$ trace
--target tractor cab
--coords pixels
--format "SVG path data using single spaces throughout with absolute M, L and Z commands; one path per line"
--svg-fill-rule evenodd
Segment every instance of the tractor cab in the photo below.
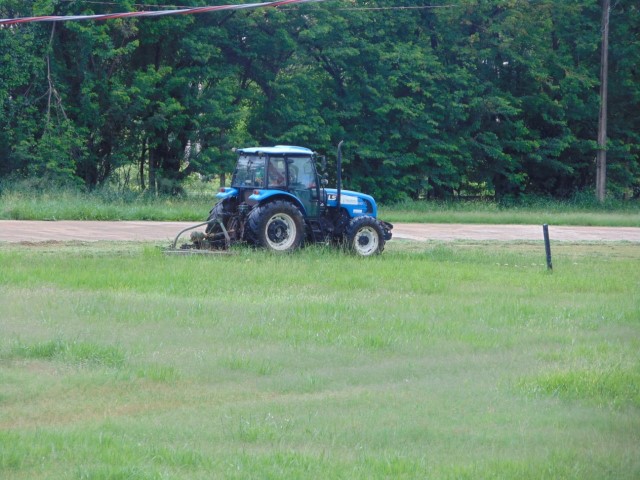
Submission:
M 299 201 L 307 217 L 316 217 L 320 215 L 322 205 L 326 205 L 315 165 L 316 156 L 314 152 L 304 147 L 280 146 L 274 147 L 256 147 L 237 150 L 238 158 L 235 171 L 233 175 L 231 187 L 243 193 L 242 198 L 250 205 L 255 205 L 265 196 L 272 196 L 280 192 L 290 195 Z

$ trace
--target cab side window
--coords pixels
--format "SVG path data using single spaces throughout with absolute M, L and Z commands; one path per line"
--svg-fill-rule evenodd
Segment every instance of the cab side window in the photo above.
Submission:
M 268 174 L 269 186 L 282 187 L 286 186 L 286 173 L 285 162 L 284 158 L 270 158 L 268 166 Z
M 310 157 L 297 157 L 296 158 L 292 158 L 289 167 L 290 186 L 307 189 L 316 187 L 315 182 L 316 182 L 315 171 Z

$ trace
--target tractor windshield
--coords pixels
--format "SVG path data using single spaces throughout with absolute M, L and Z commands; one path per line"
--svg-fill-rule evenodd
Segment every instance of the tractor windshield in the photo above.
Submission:
M 264 187 L 265 183 L 265 169 L 266 157 L 264 156 L 248 155 L 239 155 L 236 167 L 232 180 L 232 186 L 237 187 Z

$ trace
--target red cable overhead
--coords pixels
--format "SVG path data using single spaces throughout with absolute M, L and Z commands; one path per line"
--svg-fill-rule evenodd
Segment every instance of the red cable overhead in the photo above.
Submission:
M 226 10 L 230 10 L 251 9 L 265 7 L 276 7 L 293 4 L 302 3 L 312 3 L 326 1 L 324 0 L 282 0 L 276 1 L 244 4 L 212 6 L 185 8 L 170 10 L 144 11 L 91 15 L 49 16 L 26 17 L 9 19 L 0 19 L 0 26 L 25 23 L 42 22 L 55 22 L 72 21 L 93 20 L 100 21 L 121 18 L 144 17 L 153 17 L 171 15 L 178 15 L 195 14 Z

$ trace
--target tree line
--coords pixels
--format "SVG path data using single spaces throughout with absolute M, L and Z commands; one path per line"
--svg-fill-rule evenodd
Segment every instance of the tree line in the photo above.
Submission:
M 345 139 L 344 175 L 347 186 L 370 193 L 383 202 L 464 195 L 518 196 L 531 194 L 565 197 L 594 188 L 599 101 L 601 6 L 598 0 L 450 0 L 435 5 L 411 0 L 339 0 L 307 5 L 144 19 L 26 24 L 0 28 L 0 177 L 28 176 L 78 182 L 90 188 L 101 186 L 123 167 L 133 170 L 139 189 L 175 193 L 191 173 L 228 178 L 234 163 L 233 147 L 281 144 L 303 145 L 330 156 L 339 140 Z M 609 68 L 608 191 L 617 196 L 640 195 L 640 6 L 633 0 L 618 0 L 611 10 Z M 169 4 L 164 0 L 0 0 L 0 18 L 132 11 L 148 5 Z M 213 3 L 207 0 L 183 0 L 180 5 L 200 6 Z

